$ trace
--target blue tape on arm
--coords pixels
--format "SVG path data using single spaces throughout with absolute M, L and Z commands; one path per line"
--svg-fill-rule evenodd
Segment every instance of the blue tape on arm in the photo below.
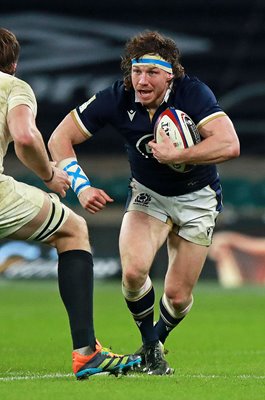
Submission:
M 91 182 L 77 162 L 76 160 L 72 161 L 63 168 L 63 170 L 67 173 L 69 177 L 71 182 L 71 186 L 73 190 L 76 194 L 78 196 L 82 191 L 91 186 Z

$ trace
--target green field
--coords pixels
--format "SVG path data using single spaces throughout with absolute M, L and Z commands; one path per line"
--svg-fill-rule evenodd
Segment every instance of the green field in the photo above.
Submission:
M 248 287 L 237 289 L 222 289 L 217 283 L 200 283 L 195 290 L 195 301 L 192 311 L 168 339 L 166 346 L 169 351 L 167 358 L 171 366 L 175 368 L 174 376 L 152 377 L 141 374 L 135 374 L 119 377 L 100 375 L 85 381 L 76 381 L 71 372 L 71 342 L 66 314 L 58 294 L 56 281 L 15 281 L 0 280 L 0 398 L 4 400 L 75 399 L 108 399 L 165 400 L 169 399 L 192 400 L 235 400 L 265 400 L 265 287 Z M 120 282 L 95 281 L 95 323 L 98 339 L 106 346 L 111 346 L 114 352 L 133 352 L 140 345 L 139 334 L 128 312 L 120 291 Z M 158 299 L 162 291 L 160 282 L 155 282 Z

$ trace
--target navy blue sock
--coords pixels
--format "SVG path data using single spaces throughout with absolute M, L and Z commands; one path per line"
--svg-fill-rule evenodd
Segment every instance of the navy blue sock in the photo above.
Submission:
M 73 345 L 73 349 L 77 349 L 82 347 L 89 346 L 94 350 L 95 348 L 95 339 L 93 319 L 93 263 L 92 256 L 89 252 L 82 250 L 69 250 L 58 255 L 58 281 L 60 294 L 68 314 L 70 326 Z
M 142 297 L 138 300 L 131 301 L 127 299 L 125 299 L 128 307 L 133 316 L 134 319 L 140 331 L 142 338 L 144 344 L 153 342 L 158 340 L 158 336 L 155 330 L 153 325 L 154 317 L 154 304 L 155 298 L 154 289 L 152 286 L 151 289 Z
M 160 302 L 160 317 L 158 321 L 155 326 L 155 329 L 158 335 L 160 341 L 164 344 L 166 339 L 168 336 L 171 330 L 175 328 L 182 320 L 185 317 L 179 318 L 175 318 L 171 316 L 164 306 L 161 297 Z

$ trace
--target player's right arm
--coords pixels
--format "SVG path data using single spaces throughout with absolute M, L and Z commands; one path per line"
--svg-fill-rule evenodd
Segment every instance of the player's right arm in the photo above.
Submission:
M 85 142 L 89 137 L 84 134 L 75 122 L 71 113 L 69 113 L 56 128 L 52 134 L 48 143 L 48 147 L 52 157 L 59 167 L 65 170 L 68 174 L 71 180 L 71 186 L 78 197 L 79 201 L 83 208 L 93 214 L 103 209 L 108 202 L 112 202 L 113 200 L 109 195 L 102 190 L 92 187 L 90 181 L 77 161 L 77 157 L 74 148 L 75 145 Z

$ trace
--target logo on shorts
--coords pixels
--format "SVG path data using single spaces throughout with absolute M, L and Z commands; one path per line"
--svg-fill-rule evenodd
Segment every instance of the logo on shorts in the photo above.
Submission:
M 212 236 L 213 228 L 209 227 L 207 230 L 207 237 L 211 237 Z
M 151 196 L 149 194 L 145 193 L 142 193 L 138 194 L 134 201 L 134 205 L 135 204 L 147 207 L 151 200 Z

